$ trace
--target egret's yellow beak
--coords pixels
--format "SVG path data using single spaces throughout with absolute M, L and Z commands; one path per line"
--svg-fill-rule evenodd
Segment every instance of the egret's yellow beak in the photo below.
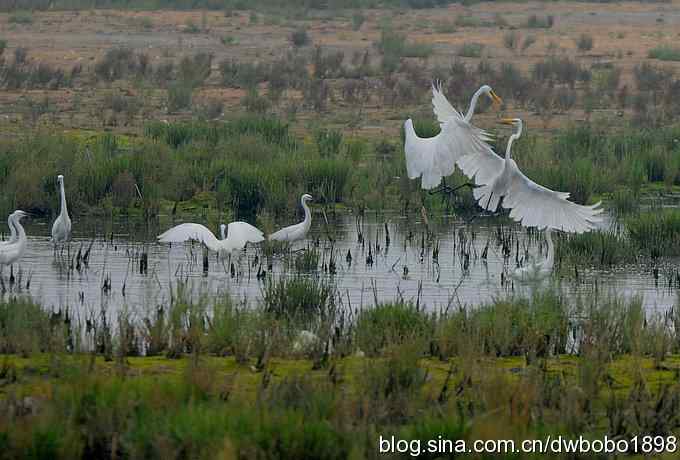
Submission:
M 499 123 L 507 125 L 513 125 L 514 123 L 514 119 L 510 118 L 502 118 L 499 122 Z
M 499 105 L 503 104 L 502 103 L 502 99 L 492 90 L 488 93 L 491 98 L 494 104 Z

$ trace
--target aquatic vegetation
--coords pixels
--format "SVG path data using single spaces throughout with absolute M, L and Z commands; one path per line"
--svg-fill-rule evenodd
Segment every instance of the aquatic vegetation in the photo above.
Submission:
M 657 258 L 661 256 L 668 256 L 680 254 L 680 211 L 673 209 L 661 209 L 659 210 L 646 211 L 626 218 L 626 227 L 632 241 L 641 249 L 653 258 Z

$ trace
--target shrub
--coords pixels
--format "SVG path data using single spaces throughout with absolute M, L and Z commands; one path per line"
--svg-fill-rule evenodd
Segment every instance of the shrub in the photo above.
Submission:
M 656 59 L 664 61 L 680 61 L 680 47 L 675 47 L 667 44 L 665 45 L 660 45 L 650 50 L 648 54 L 648 58 Z
M 9 16 L 8 23 L 13 24 L 32 24 L 34 19 L 32 13 L 29 11 L 17 11 Z
M 512 51 L 516 51 L 519 45 L 520 41 L 520 34 L 516 31 L 509 31 L 504 34 L 503 38 L 504 46 L 508 49 Z
M 352 29 L 356 31 L 360 30 L 361 27 L 365 21 L 366 17 L 364 15 L 361 11 L 356 11 L 352 16 Z
M 192 104 L 193 86 L 183 82 L 177 82 L 169 86 L 168 93 L 168 112 L 172 113 L 181 110 L 186 110 L 191 108 Z
M 294 47 L 298 48 L 309 45 L 311 43 L 311 39 L 306 29 L 300 28 L 291 33 L 290 40 Z
M 533 14 L 527 18 L 526 27 L 531 28 L 551 28 L 554 24 L 554 17 L 550 15 L 541 17 L 537 15 Z
M 480 43 L 472 42 L 466 42 L 461 45 L 458 51 L 458 55 L 463 57 L 474 58 L 480 58 L 484 49 L 484 45 Z
M 414 304 L 400 302 L 396 303 L 381 304 L 361 311 L 357 319 L 356 328 L 356 341 L 361 350 L 370 355 L 375 355 L 388 347 L 402 345 L 416 341 L 424 342 L 432 333 L 432 326 L 428 314 L 419 311 Z
M 579 51 L 588 51 L 592 50 L 593 46 L 593 38 L 591 35 L 587 34 L 581 34 L 577 39 L 576 41 L 577 47 Z

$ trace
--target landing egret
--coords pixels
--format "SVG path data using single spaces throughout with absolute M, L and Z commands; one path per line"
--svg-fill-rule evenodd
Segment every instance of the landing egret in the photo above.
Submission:
M 234 252 L 243 249 L 247 243 L 258 243 L 264 240 L 264 234 L 258 229 L 248 223 L 239 221 L 230 223 L 227 227 L 227 233 L 226 238 L 219 239 L 207 228 L 201 224 L 193 223 L 187 223 L 181 224 L 170 229 L 158 236 L 159 243 L 177 243 L 192 240 L 199 241 L 204 244 L 209 249 L 222 255 L 230 255 Z
M 554 246 L 551 235 L 552 231 L 549 227 L 544 232 L 548 247 L 547 259 L 540 261 L 534 260 L 523 267 L 517 268 L 510 273 L 510 276 L 517 281 L 526 282 L 538 282 L 548 277 L 552 273 L 554 262 Z
M 580 233 L 594 229 L 596 224 L 602 221 L 600 215 L 603 210 L 599 207 L 601 202 L 591 205 L 580 205 L 567 200 L 569 193 L 553 191 L 534 182 L 525 176 L 511 157 L 511 149 L 514 141 L 520 138 L 523 126 L 521 118 L 503 119 L 502 123 L 516 126 L 516 132 L 511 135 L 506 147 L 505 158 L 501 158 L 490 149 L 481 150 L 461 158 L 458 163 L 465 174 L 474 179 L 476 183 L 483 186 L 474 189 L 473 193 L 480 206 L 489 211 L 495 211 L 503 198 L 502 207 L 510 210 L 510 217 L 526 227 L 549 228 L 569 232 Z
M 313 200 L 312 196 L 308 194 L 304 194 L 301 198 L 301 205 L 304 210 L 305 215 L 304 219 L 301 223 L 283 228 L 272 234 L 268 238 L 269 240 L 291 242 L 297 241 L 305 238 L 311 227 L 311 212 L 307 202 Z
M 59 187 L 61 204 L 61 210 L 59 215 L 53 224 L 51 233 L 52 237 L 52 241 L 56 248 L 57 245 L 63 245 L 70 240 L 72 225 L 68 212 L 64 186 L 64 175 L 58 175 L 57 179 Z
M 15 228 L 12 222 L 12 214 L 10 214 L 8 218 L 8 226 L 10 229 L 10 237 L 8 240 L 0 242 L 0 247 L 5 246 L 5 245 L 14 243 L 17 239 L 17 233 Z
M 16 239 L 14 242 L 5 244 L 0 247 L 0 268 L 6 265 L 11 265 L 22 257 L 25 251 L 27 243 L 27 239 L 25 231 L 20 222 L 22 218 L 28 215 L 25 211 L 17 210 L 10 215 L 9 219 L 10 225 L 16 230 Z
M 404 124 L 405 136 L 405 151 L 407 171 L 409 179 L 415 179 L 422 176 L 421 187 L 427 190 L 432 189 L 440 184 L 442 178 L 450 175 L 454 172 L 456 163 L 461 156 L 474 152 L 487 146 L 486 142 L 491 138 L 489 134 L 471 124 L 471 119 L 474 113 L 479 97 L 484 94 L 491 98 L 495 105 L 503 102 L 490 86 L 486 85 L 481 86 L 473 95 L 468 111 L 464 116 L 454 108 L 443 94 L 440 86 L 433 84 L 432 89 L 433 96 L 432 101 L 434 111 L 440 124 L 441 132 L 432 138 L 422 138 L 417 135 L 414 129 L 412 120 L 408 119 Z

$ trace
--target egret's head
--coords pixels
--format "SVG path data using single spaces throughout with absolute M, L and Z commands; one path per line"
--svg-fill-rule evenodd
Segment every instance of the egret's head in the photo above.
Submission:
M 64 180 L 64 176 L 60 174 L 60 175 L 57 176 L 57 180 L 59 184 L 63 184 Z
M 492 101 L 495 105 L 499 105 L 502 104 L 502 100 L 494 91 L 489 85 L 484 85 L 479 89 L 481 90 L 483 94 L 485 94 L 490 97 Z
M 227 227 L 226 224 L 220 224 L 220 226 L 219 226 L 221 234 L 224 235 Z
M 304 202 L 313 201 L 313 197 L 309 194 L 304 194 L 302 197 L 302 202 Z
M 18 220 L 19 220 L 24 217 L 28 216 L 28 213 L 25 212 L 21 210 L 16 210 L 13 214 L 17 219 Z

